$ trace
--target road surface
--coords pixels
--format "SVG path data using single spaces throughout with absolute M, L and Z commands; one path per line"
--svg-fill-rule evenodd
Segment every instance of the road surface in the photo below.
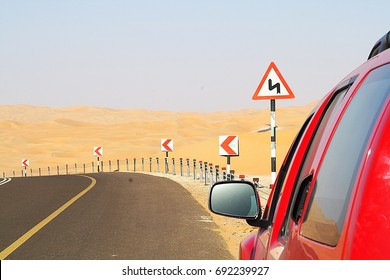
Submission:
M 143 174 L 114 172 L 79 175 L 15 178 L 0 185 L 0 259 L 67 260 L 109 260 L 113 259 L 126 260 L 192 260 L 200 259 L 209 260 L 234 259 L 227 248 L 208 212 L 192 198 L 189 192 L 177 183 L 169 179 Z

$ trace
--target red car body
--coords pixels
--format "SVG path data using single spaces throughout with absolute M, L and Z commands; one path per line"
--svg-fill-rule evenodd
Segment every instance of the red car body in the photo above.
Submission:
M 279 171 L 264 211 L 256 217 L 248 217 L 247 222 L 260 228 L 240 243 L 240 259 L 390 259 L 390 48 L 390 31 L 375 45 L 367 61 L 348 75 L 326 95 L 309 116 L 294 140 Z M 214 213 L 221 214 L 212 207 L 213 186 L 210 193 L 210 208 Z

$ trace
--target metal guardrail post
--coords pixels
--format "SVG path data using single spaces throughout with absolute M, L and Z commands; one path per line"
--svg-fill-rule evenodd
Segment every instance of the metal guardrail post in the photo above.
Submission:
M 203 180 L 203 162 L 201 161 L 199 161 L 200 180 Z
M 172 158 L 172 175 L 176 175 L 175 160 L 175 158 Z
M 210 172 L 210 186 L 213 185 L 213 164 L 211 163 L 209 164 Z
M 196 163 L 196 159 L 193 159 L 193 177 L 195 181 L 196 179 L 196 167 L 197 169 Z
M 230 180 L 234 180 L 235 178 L 235 172 L 236 171 L 232 170 L 231 169 Z
M 205 185 L 207 185 L 208 170 L 208 163 L 206 162 L 204 162 L 205 176 L 204 175 L 205 181 Z

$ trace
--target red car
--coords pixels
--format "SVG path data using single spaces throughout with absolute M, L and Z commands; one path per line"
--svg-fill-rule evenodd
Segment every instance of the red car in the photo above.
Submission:
M 257 231 L 241 242 L 240 249 L 240 259 L 390 259 L 390 31 L 376 43 L 367 61 L 348 75 L 328 93 L 308 117 L 293 142 L 279 171 L 267 203 L 262 212 L 256 187 L 252 183 L 240 181 L 219 182 L 213 185 L 210 192 L 209 207 L 212 212 L 227 216 L 246 219 L 249 224 L 258 227 Z

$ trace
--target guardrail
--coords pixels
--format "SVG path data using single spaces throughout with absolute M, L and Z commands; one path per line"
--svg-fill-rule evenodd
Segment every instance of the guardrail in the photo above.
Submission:
M 150 157 L 148 158 L 137 158 L 121 160 L 118 159 L 114 161 L 111 160 L 105 161 L 92 162 L 88 164 L 67 164 L 60 166 L 32 169 L 25 168 L 18 171 L 3 172 L 3 178 L 18 177 L 49 176 L 78 174 L 125 171 L 128 172 L 145 172 L 168 173 L 174 175 L 186 176 L 204 182 L 205 185 L 211 185 L 215 182 L 219 181 L 234 180 L 245 180 L 252 181 L 260 188 L 266 187 L 266 184 L 261 184 L 259 177 L 249 176 L 245 176 L 244 174 L 236 175 L 234 169 L 227 173 L 226 168 L 204 161 L 198 161 L 195 159 L 183 158 L 175 159 L 163 158 L 163 163 L 158 156 L 155 158 Z

